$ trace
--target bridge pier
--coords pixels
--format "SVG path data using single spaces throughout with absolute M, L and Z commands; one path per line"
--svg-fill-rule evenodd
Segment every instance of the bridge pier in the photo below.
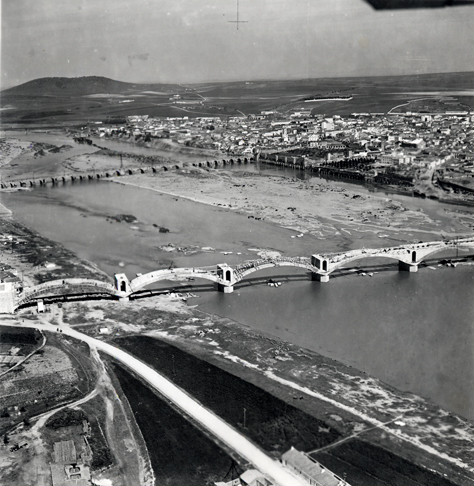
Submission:
M 313 271 L 312 276 L 312 280 L 314 281 L 318 281 L 322 283 L 330 282 L 329 281 L 329 274 L 325 274 L 315 273 Z
M 220 280 L 218 283 L 218 291 L 225 293 L 233 293 L 234 289 L 233 282 L 234 284 L 234 272 L 233 268 L 226 264 L 218 264 L 217 267 L 217 274 Z
M 114 274 L 114 285 L 116 290 L 116 294 L 119 298 L 119 301 L 124 302 L 129 302 L 129 295 L 132 293 L 129 280 L 125 273 L 119 274 Z
M 228 285 L 220 283 L 218 283 L 218 291 L 222 292 L 226 294 L 233 293 L 234 291 L 234 286 L 232 285 Z
M 418 264 L 416 263 L 408 263 L 400 260 L 399 263 L 399 271 L 407 271 L 411 273 L 414 273 L 418 271 Z

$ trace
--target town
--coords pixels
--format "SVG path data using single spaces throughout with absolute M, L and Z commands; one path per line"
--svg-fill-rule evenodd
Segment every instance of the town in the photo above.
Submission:
M 238 156 L 253 157 L 269 163 L 290 160 L 290 166 L 324 173 L 338 177 L 392 185 L 411 190 L 423 197 L 438 198 L 443 189 L 449 192 L 461 193 L 465 196 L 474 195 L 474 131 L 471 124 L 474 120 L 474 115 L 467 111 L 438 113 L 355 113 L 346 117 L 335 115 L 331 117 L 320 115 L 313 116 L 309 108 L 284 114 L 273 111 L 262 111 L 260 115 L 250 115 L 246 117 L 180 117 L 154 118 L 146 115 L 126 117 L 123 124 L 96 123 L 86 127 L 90 135 L 131 139 L 136 142 L 148 143 L 156 139 L 168 139 L 184 146 L 220 151 L 225 158 Z

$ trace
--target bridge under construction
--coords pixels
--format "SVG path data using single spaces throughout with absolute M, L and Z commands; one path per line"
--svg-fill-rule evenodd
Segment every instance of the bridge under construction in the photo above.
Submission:
M 0 285 L 0 313 L 12 313 L 19 308 L 35 303 L 46 298 L 70 297 L 79 298 L 108 298 L 122 301 L 126 301 L 142 293 L 144 289 L 160 281 L 186 281 L 201 279 L 213 282 L 217 290 L 226 293 L 233 293 L 235 285 L 242 281 L 251 274 L 268 268 L 279 267 L 292 267 L 304 269 L 310 272 L 313 280 L 328 282 L 332 273 L 354 261 L 372 258 L 385 258 L 397 261 L 400 271 L 416 272 L 420 263 L 429 257 L 449 250 L 463 248 L 474 248 L 474 236 L 440 241 L 426 242 L 374 249 L 360 249 L 343 252 L 314 254 L 309 257 L 270 257 L 247 261 L 233 266 L 223 263 L 214 266 L 159 269 L 139 276 L 131 280 L 123 273 L 115 274 L 113 281 L 109 282 L 91 279 L 71 278 L 49 281 L 33 287 L 17 288 L 11 283 L 5 283 Z

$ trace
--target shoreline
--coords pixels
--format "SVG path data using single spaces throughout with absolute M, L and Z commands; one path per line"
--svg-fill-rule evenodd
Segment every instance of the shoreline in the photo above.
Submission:
M 164 318 L 163 311 L 167 312 L 167 297 L 157 297 L 148 301 L 130 303 L 119 315 L 110 303 L 70 304 L 69 320 L 85 332 L 93 335 L 97 332 L 88 324 L 90 316 L 100 308 L 102 315 L 101 325 L 112 327 L 121 337 L 148 336 L 177 346 L 187 353 L 208 361 L 298 407 L 342 431 L 345 436 L 365 434 L 363 439 L 376 446 L 385 448 L 419 465 L 445 474 L 450 471 L 455 476 L 474 473 L 469 461 L 474 435 L 472 424 L 464 418 L 442 409 L 436 404 L 409 392 L 403 392 L 354 368 L 315 352 L 256 331 L 230 319 L 209 315 L 198 309 L 189 308 L 182 302 L 172 311 L 175 317 Z M 295 392 L 311 399 L 295 402 Z M 156 318 L 150 315 L 151 309 L 161 309 Z M 143 319 L 139 317 L 144 312 L 151 317 Z M 462 481 L 456 484 L 470 484 Z
M 212 199 L 210 200 L 206 200 L 206 196 L 202 199 L 195 197 L 183 195 L 182 193 L 172 193 L 168 191 L 165 191 L 156 187 L 149 187 L 136 184 L 132 182 L 119 180 L 115 179 L 110 181 L 126 185 L 129 185 L 141 188 L 142 189 L 147 189 L 163 194 L 174 197 L 178 197 L 189 200 L 195 202 L 209 205 L 213 207 L 220 207 L 224 209 L 231 209 L 232 211 L 241 212 L 247 214 L 251 213 L 249 209 L 249 206 L 244 204 L 242 200 L 245 199 L 243 196 L 241 198 L 237 198 L 237 203 L 235 207 L 232 203 L 225 207 L 222 203 L 216 202 L 220 199 L 215 199 L 213 203 L 212 197 L 215 197 L 215 195 L 207 196 L 207 197 Z M 236 176 L 234 173 L 230 178 L 230 180 L 224 180 L 223 186 L 226 184 L 233 183 L 233 181 L 239 181 L 242 183 L 242 180 L 245 180 L 247 185 L 248 180 L 251 183 L 256 182 L 252 179 L 256 179 L 261 176 Z M 229 362 L 229 366 L 230 366 L 234 369 L 242 369 L 242 362 L 237 363 L 233 361 L 232 357 L 229 353 L 229 355 L 225 355 L 217 357 L 221 362 L 225 362 L 225 361 Z M 358 223 L 364 226 L 366 233 L 370 233 L 382 228 L 385 233 L 388 229 L 383 227 L 383 225 L 374 225 L 366 223 L 360 222 L 362 223 Z M 268 217 L 264 217 L 264 219 L 272 224 L 282 225 L 282 221 L 277 218 L 270 217 L 270 214 L 267 210 Z M 398 235 L 403 231 L 406 231 L 406 227 L 404 228 L 393 228 L 392 231 Z M 376 199 L 380 202 L 385 200 L 387 198 L 382 198 L 378 196 L 370 196 L 365 199 L 371 199 L 375 200 Z M 170 179 L 172 184 L 173 180 L 172 178 L 166 178 L 160 175 L 160 178 L 156 178 L 156 181 L 158 184 L 162 182 L 166 179 Z M 197 342 L 196 347 L 199 347 L 201 343 L 199 341 L 194 334 L 192 335 L 193 341 Z M 302 184 L 302 182 L 295 182 L 288 180 L 283 181 L 288 182 L 297 186 Z M 183 184 L 183 187 L 181 187 L 181 192 L 185 192 L 190 185 Z M 237 190 L 230 194 L 232 197 L 236 196 L 235 192 L 244 190 L 242 185 L 240 184 L 241 188 Z M 342 224 L 346 225 L 341 215 L 339 221 L 335 220 L 338 224 Z M 442 417 L 446 419 L 446 424 L 450 424 L 447 418 L 450 415 L 448 414 Z M 294 204 L 294 202 L 291 198 L 291 195 L 289 195 L 289 204 Z M 341 190 L 337 193 L 344 199 L 345 196 L 340 194 L 344 194 Z M 301 220 L 301 224 L 305 224 L 304 218 L 302 215 Z M 418 427 L 418 424 L 414 420 L 414 428 Z M 259 208 L 259 211 L 265 212 L 265 208 Z M 267 376 L 268 379 L 275 381 L 271 376 Z M 191 186 L 196 185 L 193 178 Z M 59 245 L 57 242 L 51 242 L 55 245 Z M 289 220 L 295 215 L 291 214 Z M 379 238 L 375 235 L 373 235 L 373 238 Z M 330 244 L 333 244 L 333 241 L 329 240 Z M 190 344 L 191 348 L 194 344 L 194 342 Z M 227 192 L 221 194 L 229 195 Z M 298 232 L 298 229 L 291 228 Z M 238 323 L 243 329 L 244 326 Z M 278 198 L 282 194 L 277 194 Z M 362 371 L 358 373 L 362 376 Z M 238 203 L 241 203 L 241 206 L 239 207 Z M 137 176 L 133 176 L 134 180 Z M 151 178 L 147 178 L 150 180 L 154 180 Z M 324 184 L 320 184 L 320 186 L 324 186 Z M 301 207 L 301 211 L 305 208 Z M 319 226 L 315 226 L 316 230 Z M 427 230 L 427 234 L 431 232 Z M 323 235 L 321 235 L 321 239 L 323 239 Z M 381 241 L 376 239 L 373 241 Z M 209 346 L 211 346 L 210 342 L 208 342 Z M 398 445 L 397 447 L 404 448 Z M 139 175 L 139 182 L 141 178 Z M 356 191 L 354 193 L 350 192 L 350 194 L 354 194 Z M 374 209 L 367 209 L 372 211 Z M 215 340 L 211 337 L 213 342 Z M 205 339 L 200 341 L 207 341 Z M 209 179 L 213 179 L 214 180 L 211 176 Z M 352 237 L 351 233 L 348 234 Z M 172 176 L 176 176 L 174 173 Z M 278 187 L 274 188 L 278 190 Z M 213 349 L 212 347 L 208 349 Z M 379 439 L 382 441 L 384 439 Z M 366 240 L 370 238 L 366 238 Z M 293 211 L 290 212 L 293 213 Z M 390 217 L 387 218 L 390 219 Z
M 303 181 L 276 176 L 222 171 L 210 173 L 199 169 L 162 174 L 158 178 L 145 175 L 121 176 L 120 181 L 116 178 L 109 182 L 126 185 L 231 211 L 268 222 L 304 235 L 308 234 L 321 240 L 329 240 L 335 251 L 365 247 L 378 247 L 429 239 L 438 240 L 441 231 L 445 237 L 454 237 L 460 234 L 470 234 L 474 227 L 474 212 L 470 206 L 463 206 L 464 210 L 461 214 L 455 208 L 445 208 L 445 212 L 450 211 L 449 228 L 447 215 L 441 223 L 421 210 L 410 209 L 397 200 L 379 195 L 368 194 L 352 189 L 339 188 L 336 184 L 327 184 L 315 179 Z M 411 205 L 416 208 L 415 199 Z M 276 209 L 279 202 L 282 209 Z M 286 208 L 286 198 L 290 207 Z

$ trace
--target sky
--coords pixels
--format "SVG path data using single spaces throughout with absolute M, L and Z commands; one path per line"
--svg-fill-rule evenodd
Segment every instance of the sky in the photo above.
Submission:
M 129 82 L 188 83 L 238 80 L 279 79 L 297 79 L 350 76 L 369 76 L 474 71 L 474 6 L 433 9 L 389 10 L 376 11 L 363 0 L 239 0 L 239 19 L 247 22 L 236 25 L 237 0 L 3 0 L 1 14 L 1 88 L 11 87 L 36 78 L 58 76 L 72 77 L 96 75 Z

